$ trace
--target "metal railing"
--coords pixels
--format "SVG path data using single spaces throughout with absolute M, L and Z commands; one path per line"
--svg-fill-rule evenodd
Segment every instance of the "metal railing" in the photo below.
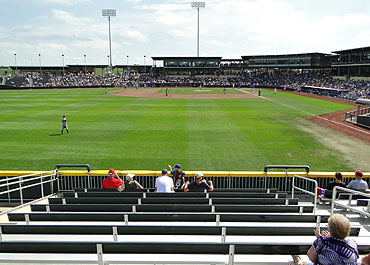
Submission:
M 21 204 L 24 204 L 24 195 L 23 191 L 32 187 L 40 186 L 41 197 L 45 197 L 44 184 L 50 183 L 50 189 L 51 193 L 54 191 L 53 182 L 56 181 L 56 174 L 54 170 L 49 171 L 38 173 L 22 176 L 20 176 L 3 179 L 0 180 L 0 188 L 5 188 L 5 190 L 0 192 L 0 196 L 4 194 L 8 194 L 8 202 L 11 202 L 11 195 L 9 194 L 19 191 L 20 200 Z M 17 185 L 16 189 L 11 187 Z M 29 183 L 36 181 L 38 183 Z M 47 180 L 44 179 L 47 178 Z
M 335 206 L 339 206 L 346 209 L 364 216 L 370 217 L 370 201 L 368 204 L 366 211 L 364 210 L 360 210 L 357 208 L 362 208 L 358 206 L 356 207 L 355 207 L 351 205 L 352 197 L 352 195 L 359 195 L 370 199 L 370 194 L 359 191 L 354 190 L 337 186 L 335 186 L 333 190 L 331 204 L 331 214 L 333 214 Z M 343 191 L 347 193 L 351 194 L 348 198 L 348 204 L 343 204 L 338 202 L 339 198 L 338 200 L 336 196 L 337 194 L 337 190 Z
M 311 179 L 304 177 L 298 176 L 294 176 L 292 180 L 292 198 L 294 198 L 295 190 L 298 190 L 306 194 L 310 195 L 314 197 L 314 200 L 313 205 L 314 203 L 313 214 L 317 213 L 316 212 L 317 200 L 317 192 L 318 184 L 316 180 Z M 295 185 L 297 179 L 302 180 L 304 183 L 305 181 L 305 188 L 303 188 L 296 186 Z M 309 186 L 310 181 L 313 185 L 314 191 L 310 191 L 310 184 Z
M 365 108 L 354 110 L 355 111 L 346 112 L 345 116 L 345 120 L 353 123 L 357 123 L 357 116 L 370 114 L 370 106 L 369 108 Z
M 306 173 L 307 177 L 308 176 L 309 170 L 309 166 L 305 165 L 269 165 L 264 167 L 265 177 L 265 188 L 267 188 L 267 173 L 268 169 L 285 169 L 285 187 L 284 191 L 288 191 L 288 170 L 291 169 L 305 169 Z

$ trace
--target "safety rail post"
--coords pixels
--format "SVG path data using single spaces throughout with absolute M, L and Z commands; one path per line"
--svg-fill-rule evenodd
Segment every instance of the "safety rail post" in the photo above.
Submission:
M 20 193 L 20 199 L 22 206 L 23 204 L 23 198 L 22 183 L 23 179 L 24 178 L 20 177 L 19 185 Z
M 9 186 L 8 175 L 6 178 L 7 187 L 7 191 L 9 191 L 10 187 Z M 8 201 L 10 204 L 11 200 L 10 192 L 8 192 L 7 196 L 8 194 Z
M 318 184 L 316 180 L 310 179 L 306 177 L 303 177 L 295 175 L 293 176 L 292 187 L 292 198 L 294 198 L 294 190 L 296 189 L 302 192 L 310 195 L 314 197 L 314 203 L 313 214 L 316 214 L 317 201 L 318 195 L 317 197 L 317 192 Z M 314 183 L 314 192 L 311 192 L 305 189 L 303 189 L 297 186 L 295 186 L 295 178 L 301 179 L 305 181 Z M 306 186 L 307 188 L 307 185 Z
M 41 196 L 44 197 L 44 193 L 43 182 L 42 173 L 40 173 L 40 178 L 41 192 Z

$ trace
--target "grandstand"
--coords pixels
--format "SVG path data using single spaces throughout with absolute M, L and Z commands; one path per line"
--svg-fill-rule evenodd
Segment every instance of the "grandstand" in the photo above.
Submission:
M 17 206 L 3 211 L 0 215 L 0 263 L 5 264 L 21 263 L 54 264 L 255 264 L 292 264 L 292 254 L 305 255 L 314 240 L 313 230 L 318 225 L 325 229 L 330 213 L 343 212 L 351 221 L 350 237 L 357 241 L 361 256 L 370 252 L 369 213 L 370 192 L 360 192 L 341 188 L 335 189 L 329 205 L 316 203 L 321 200 L 316 188 L 330 181 L 330 174 L 321 172 L 310 172 L 308 166 L 266 166 L 263 172 L 205 172 L 205 177 L 214 181 L 216 189 L 212 192 L 178 192 L 171 194 L 155 193 L 153 189 L 154 179 L 161 174 L 155 171 L 135 172 L 145 189 L 119 192 L 99 188 L 106 171 L 92 171 L 88 165 L 58 165 L 56 170 L 23 176 L 18 172 L 3 172 L 0 181 L 2 206 Z M 64 167 L 85 167 L 87 170 L 59 170 Z M 285 172 L 269 172 L 273 169 L 285 169 Z M 190 171 L 186 173 L 190 181 L 194 173 Z M 337 199 L 336 192 L 342 192 Z M 367 172 L 365 179 L 370 177 Z

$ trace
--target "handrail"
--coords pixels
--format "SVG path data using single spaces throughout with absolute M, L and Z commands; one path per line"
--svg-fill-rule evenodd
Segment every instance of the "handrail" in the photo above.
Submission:
M 9 201 L 10 203 L 10 193 L 14 192 L 19 191 L 21 204 L 23 205 L 24 200 L 23 197 L 23 190 L 29 188 L 40 185 L 41 187 L 41 197 L 44 197 L 44 184 L 49 183 L 54 184 L 52 183 L 58 179 L 56 178 L 51 178 L 50 180 L 44 181 L 43 180 L 44 178 L 51 177 L 55 176 L 55 171 L 53 170 L 51 171 L 48 171 L 34 174 L 15 177 L 19 180 L 10 183 L 8 182 L 4 184 L 0 185 L 0 187 L 2 187 L 7 186 L 7 190 L 0 192 L 0 195 L 4 194 L 8 194 Z M 38 180 L 39 178 L 40 182 L 38 183 L 32 184 L 25 186 L 22 185 L 23 183 L 31 181 Z M 11 185 L 15 185 L 16 184 L 20 185 L 19 186 L 19 187 L 9 190 L 9 186 Z M 40 175 L 39 177 L 35 177 L 24 180 L 23 178 L 27 177 L 31 177 L 35 175 Z M 52 174 L 43 175 L 46 173 L 50 173 L 52 172 Z
M 285 169 L 285 174 L 286 172 L 285 179 L 285 191 L 287 191 L 288 187 L 288 169 L 305 169 L 307 175 L 308 177 L 309 170 L 309 166 L 305 165 L 268 165 L 264 167 L 265 177 L 265 187 L 266 189 L 267 179 L 267 173 L 268 169 L 274 168 L 275 169 Z
M 355 208 L 350 206 L 350 205 L 351 204 L 346 205 L 343 205 L 336 202 L 335 203 L 336 198 L 337 190 L 341 190 L 347 192 L 351 194 L 360 195 L 365 197 L 370 198 L 370 194 L 366 193 L 356 190 L 354 190 L 338 186 L 335 186 L 333 190 L 331 204 L 331 214 L 333 214 L 334 210 L 334 205 L 339 205 L 347 209 L 360 214 L 363 215 L 370 217 L 370 213 L 363 211 L 358 210 Z M 352 200 L 352 196 L 349 196 L 348 200 L 349 202 Z M 370 203 L 368 206 L 368 211 L 370 207 Z
M 15 179 L 19 179 L 21 177 L 23 178 L 30 177 L 42 174 L 54 172 L 54 170 L 49 170 L 51 171 L 48 171 L 37 173 L 27 175 L 23 176 L 24 175 L 20 176 L 12 177 L 13 178 L 0 179 L 0 182 L 3 182 Z M 12 182 L 11 184 L 13 184 Z
M 267 173 L 267 170 L 272 168 L 277 169 L 287 169 L 285 170 L 292 169 L 305 169 L 305 170 L 308 175 L 309 171 L 309 166 L 305 165 L 269 165 L 264 167 L 264 172 Z
M 314 196 L 314 203 L 313 214 L 317 213 L 316 212 L 317 200 L 317 192 L 318 184 L 316 180 L 310 179 L 308 178 L 295 175 L 293 176 L 292 185 L 292 198 L 294 198 L 294 190 L 296 189 L 304 193 L 308 194 L 312 196 Z M 315 192 L 311 192 L 307 190 L 300 188 L 294 185 L 295 181 L 295 178 L 297 178 L 301 179 L 305 181 L 312 182 L 315 184 Z
M 58 168 L 65 167 L 74 168 L 78 167 L 82 167 L 87 168 L 87 171 L 90 172 L 91 170 L 90 166 L 87 164 L 60 164 L 56 165 L 55 169 L 58 170 L 60 169 Z
M 2 184 L 0 186 L 1 187 L 17 184 L 31 181 L 47 177 L 52 176 L 55 174 L 50 174 L 48 175 L 44 175 L 37 177 L 32 178 L 24 180 L 23 179 L 23 178 L 28 177 L 30 176 L 22 176 L 16 177 L 20 180 L 14 182 Z M 40 175 L 43 173 L 39 173 L 36 175 Z M 51 172 L 53 172 L 52 170 Z

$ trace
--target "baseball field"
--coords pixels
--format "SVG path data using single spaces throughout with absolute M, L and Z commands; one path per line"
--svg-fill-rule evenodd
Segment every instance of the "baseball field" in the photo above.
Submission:
M 103 89 L 68 89 L 0 91 L 0 170 L 49 170 L 54 168 L 56 164 L 88 164 L 94 169 L 118 168 L 122 170 L 126 169 L 159 170 L 170 164 L 180 163 L 185 170 L 262 170 L 266 164 L 302 164 L 309 165 L 313 171 L 352 171 L 356 169 L 370 171 L 370 145 L 364 142 L 308 121 L 307 117 L 353 108 L 352 106 L 281 92 L 276 95 L 271 90 L 262 90 L 262 97 L 238 98 L 237 95 L 252 94 L 250 89 L 245 92 L 233 91 L 224 96 L 222 89 L 212 89 L 206 92 L 196 91 L 192 88 L 169 88 L 171 97 L 163 97 L 164 89 L 155 92 L 159 97 L 122 96 L 113 94 L 105 94 Z M 212 99 L 177 98 L 172 95 L 216 93 L 219 98 Z M 62 115 L 66 115 L 70 133 L 61 135 Z

